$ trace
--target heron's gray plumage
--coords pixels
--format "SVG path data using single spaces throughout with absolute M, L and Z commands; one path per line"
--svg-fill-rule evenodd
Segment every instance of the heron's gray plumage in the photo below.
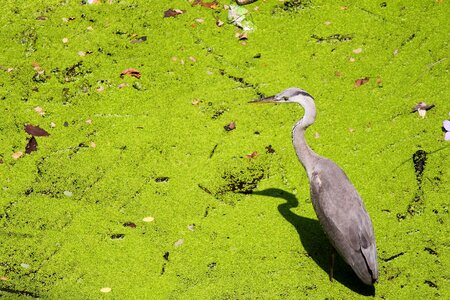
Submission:
M 293 144 L 299 160 L 305 169 L 309 180 L 311 199 L 320 223 L 332 245 L 345 261 L 350 265 L 362 282 L 370 285 L 377 281 L 378 275 L 376 244 L 371 220 L 358 193 L 342 169 L 332 161 L 316 154 L 307 144 L 304 135 L 307 128 L 315 122 L 316 110 L 313 97 L 304 90 L 296 88 L 290 88 L 275 96 L 254 101 L 257 102 L 276 102 L 280 103 L 293 102 L 300 104 L 305 110 L 304 116 L 294 126 L 292 132 Z
M 333 162 L 325 158 L 321 158 L 313 168 L 312 175 L 310 179 L 310 191 L 314 209 L 322 226 L 332 245 L 341 256 L 352 268 L 360 279 L 367 284 L 372 284 L 376 281 L 378 276 L 376 250 L 374 234 L 371 222 L 363 203 L 359 195 L 342 170 Z

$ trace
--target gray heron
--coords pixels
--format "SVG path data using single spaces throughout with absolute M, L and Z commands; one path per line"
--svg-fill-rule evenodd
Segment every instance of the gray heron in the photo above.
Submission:
M 307 173 L 310 186 L 310 195 L 313 206 L 320 223 L 331 244 L 330 271 L 329 275 L 331 282 L 333 278 L 334 254 L 335 250 L 353 270 L 363 283 L 371 285 L 378 281 L 378 270 L 376 244 L 372 223 L 361 198 L 355 188 L 341 168 L 332 161 L 315 153 L 308 145 L 305 139 L 305 130 L 315 122 L 316 109 L 313 97 L 304 90 L 297 88 L 289 88 L 274 96 L 258 99 L 250 102 L 298 103 L 304 108 L 304 116 L 292 128 L 292 141 L 298 158 Z

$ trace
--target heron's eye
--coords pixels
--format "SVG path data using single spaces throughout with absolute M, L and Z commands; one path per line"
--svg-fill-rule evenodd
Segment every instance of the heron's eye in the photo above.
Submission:
M 286 100 L 287 102 L 288 98 L 287 96 L 283 96 L 282 98 L 285 102 Z

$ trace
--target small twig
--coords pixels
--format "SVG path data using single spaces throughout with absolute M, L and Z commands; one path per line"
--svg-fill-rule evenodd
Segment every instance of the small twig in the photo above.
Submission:
M 443 58 L 438 60 L 434 62 L 427 65 L 427 69 L 420 74 L 418 78 L 414 81 L 414 84 L 418 82 L 424 75 L 426 73 L 430 71 L 438 64 L 446 60 L 447 58 L 445 57 Z

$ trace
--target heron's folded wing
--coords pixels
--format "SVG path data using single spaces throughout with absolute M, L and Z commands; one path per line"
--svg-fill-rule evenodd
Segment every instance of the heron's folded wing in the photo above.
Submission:
M 369 248 L 373 241 L 373 231 L 370 219 L 364 207 L 364 205 L 359 195 L 343 171 L 331 161 L 327 160 L 325 171 L 317 171 L 313 172 L 310 182 L 311 194 L 315 210 L 324 229 L 330 239 L 334 239 L 336 244 L 343 244 L 347 247 L 349 246 L 357 252 L 362 248 Z

